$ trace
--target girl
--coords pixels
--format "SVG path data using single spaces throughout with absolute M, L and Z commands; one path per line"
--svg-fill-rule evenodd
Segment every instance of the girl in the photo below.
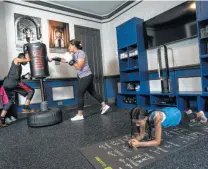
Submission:
M 130 112 L 130 115 L 132 122 L 137 124 L 135 125 L 139 126 L 139 130 L 138 128 L 139 135 L 134 138 L 129 140 L 129 145 L 134 148 L 139 147 L 156 146 L 160 145 L 161 141 L 162 131 L 162 127 L 170 127 L 177 126 L 179 123 L 184 122 L 189 122 L 194 119 L 199 118 L 200 119 L 202 123 L 206 123 L 207 119 L 203 111 L 197 112 L 199 113 L 192 113 L 191 109 L 186 112 L 182 113 L 179 109 L 172 107 L 167 107 L 163 108 L 159 111 L 154 110 L 149 112 L 144 108 L 139 106 L 135 108 Z M 148 132 L 149 138 L 151 141 L 139 142 L 144 138 L 146 130 Z M 152 128 L 155 128 L 155 138 L 156 139 L 152 140 L 151 131 Z
M 12 100 L 9 100 L 3 86 L 0 86 L 0 113 L 1 111 L 0 118 L 0 126 L 2 127 L 6 127 L 7 125 L 5 122 L 5 117 L 7 113 L 7 112 L 11 106 L 13 102 Z
M 78 93 L 78 112 L 76 116 L 70 119 L 73 121 L 82 120 L 84 119 L 83 115 L 84 101 L 84 94 L 85 94 L 87 90 L 102 106 L 101 110 L 101 114 L 103 114 L 111 107 L 106 104 L 105 103 L 103 98 L 95 91 L 93 83 L 93 75 L 88 63 L 86 53 L 82 50 L 82 46 L 80 42 L 80 41 L 75 40 L 71 40 L 68 45 L 67 50 L 68 48 L 68 51 L 63 58 L 59 58 L 55 57 L 56 58 L 49 58 L 49 61 L 53 60 L 65 63 L 69 63 L 69 65 L 74 66 L 77 72 L 79 78 Z

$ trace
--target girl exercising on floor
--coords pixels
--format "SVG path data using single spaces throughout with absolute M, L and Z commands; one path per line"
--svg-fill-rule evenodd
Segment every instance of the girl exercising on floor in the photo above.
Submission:
M 189 122 L 194 119 L 199 118 L 201 123 L 205 123 L 207 122 L 207 118 L 205 116 L 204 112 L 202 111 L 196 113 L 192 113 L 192 110 L 188 110 L 187 112 L 182 113 L 179 109 L 172 107 L 167 107 L 163 108 L 159 111 L 155 110 L 149 112 L 144 108 L 139 106 L 135 108 L 130 112 L 131 121 L 137 125 L 135 126 L 139 126 L 138 131 L 139 134 L 134 138 L 133 138 L 128 141 L 129 145 L 134 148 L 139 147 L 143 147 L 156 146 L 160 145 L 161 141 L 162 133 L 162 127 L 172 127 L 176 126 L 182 122 Z M 140 142 L 144 137 L 147 131 L 150 141 Z M 153 141 L 152 138 L 151 131 L 153 127 L 155 130 L 155 138 Z

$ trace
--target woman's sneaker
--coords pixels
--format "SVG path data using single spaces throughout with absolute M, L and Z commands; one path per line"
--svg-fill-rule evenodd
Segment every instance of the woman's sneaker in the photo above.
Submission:
M 71 121 L 75 121 L 84 120 L 83 114 L 82 116 L 76 115 L 75 117 L 71 118 Z
M 5 123 L 7 124 L 11 124 L 12 122 L 12 120 L 8 117 L 5 118 Z
M 15 117 L 11 116 L 10 119 L 13 123 L 14 122 L 17 120 Z
M 109 110 L 110 106 L 106 105 L 105 106 L 101 108 L 101 114 L 103 115 L 104 114 Z

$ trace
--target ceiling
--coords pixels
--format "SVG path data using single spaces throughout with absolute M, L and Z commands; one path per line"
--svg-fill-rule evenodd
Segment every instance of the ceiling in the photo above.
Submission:
M 56 5 L 60 5 L 65 7 L 74 9 L 85 12 L 101 16 L 104 16 L 109 14 L 116 10 L 119 7 L 124 4 L 127 0 L 119 1 L 121 0 L 113 1 L 78 1 L 65 1 L 55 0 L 57 1 L 44 0 L 44 2 L 47 2 L 52 3 Z

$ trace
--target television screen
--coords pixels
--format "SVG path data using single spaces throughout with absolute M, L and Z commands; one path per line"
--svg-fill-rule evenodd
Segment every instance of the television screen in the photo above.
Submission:
M 152 48 L 155 47 L 175 41 L 191 37 L 197 35 L 196 13 L 196 2 L 192 1 L 187 1 L 178 6 L 175 7 L 159 15 L 144 22 L 145 39 L 146 49 Z

